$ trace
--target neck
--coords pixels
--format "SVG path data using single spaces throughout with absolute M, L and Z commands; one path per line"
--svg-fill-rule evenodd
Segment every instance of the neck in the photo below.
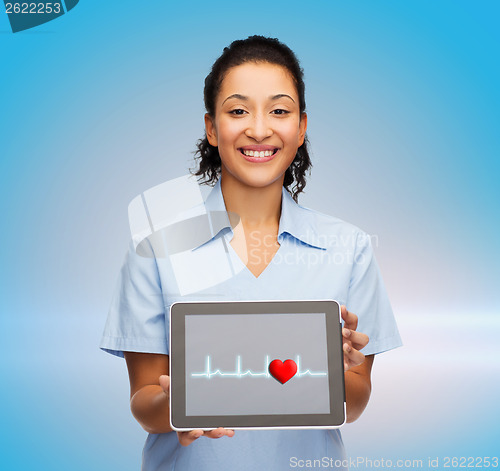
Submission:
M 237 214 L 245 227 L 274 226 L 278 227 L 281 211 L 281 202 L 283 182 L 284 176 L 269 185 L 262 187 L 249 186 L 231 176 L 223 169 L 221 177 L 221 188 L 226 208 L 228 212 Z

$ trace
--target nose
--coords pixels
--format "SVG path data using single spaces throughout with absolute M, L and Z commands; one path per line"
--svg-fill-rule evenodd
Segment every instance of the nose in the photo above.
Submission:
M 254 115 L 245 131 L 246 136 L 252 138 L 258 142 L 262 141 L 268 137 L 272 136 L 273 132 L 269 122 L 266 117 L 261 114 Z

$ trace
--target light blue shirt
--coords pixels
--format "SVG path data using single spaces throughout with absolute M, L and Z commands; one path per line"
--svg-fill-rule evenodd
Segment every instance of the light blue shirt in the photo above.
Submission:
M 138 255 L 131 241 L 118 281 L 100 346 L 105 351 L 121 357 L 124 351 L 169 354 L 169 308 L 174 301 L 207 300 L 335 299 L 359 317 L 358 331 L 366 333 L 371 339 L 363 351 L 364 355 L 376 354 L 400 346 L 401 340 L 384 285 L 373 252 L 369 236 L 358 228 L 341 220 L 298 205 L 283 187 L 278 239 L 280 247 L 265 270 L 257 278 L 244 266 L 229 243 L 234 233 L 229 223 L 219 224 L 210 236 L 193 250 L 210 248 L 210 244 L 220 244 L 222 237 L 227 255 L 236 266 L 241 265 L 233 276 L 218 284 L 192 294 L 181 296 L 176 281 L 176 277 L 169 257 L 162 254 L 156 242 L 148 242 L 151 257 Z M 190 470 L 290 470 L 290 464 L 300 459 L 346 459 L 340 430 L 236 430 L 234 436 L 217 439 L 200 438 L 187 447 L 180 446 L 176 432 L 148 435 L 143 452 L 143 471 Z M 205 200 L 206 212 L 225 211 L 220 178 Z

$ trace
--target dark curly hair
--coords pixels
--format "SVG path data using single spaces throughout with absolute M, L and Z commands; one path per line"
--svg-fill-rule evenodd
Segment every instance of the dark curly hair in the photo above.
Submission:
M 265 62 L 282 66 L 288 70 L 293 78 L 299 98 L 300 113 L 305 112 L 305 86 L 303 78 L 303 70 L 294 52 L 287 46 L 275 38 L 254 35 L 242 40 L 234 40 L 229 47 L 225 47 L 222 54 L 214 63 L 210 73 L 205 79 L 204 96 L 204 101 L 207 113 L 214 118 L 216 98 L 220 90 L 223 80 L 229 69 L 247 62 Z M 221 161 L 218 148 L 210 145 L 206 135 L 196 143 L 195 159 L 199 160 L 199 169 L 192 175 L 199 176 L 202 184 L 215 184 L 221 174 Z M 303 191 L 306 184 L 305 174 L 312 166 L 308 150 L 308 140 L 306 135 L 303 143 L 298 149 L 295 158 L 285 173 L 283 186 L 292 196 L 297 203 L 299 193 Z

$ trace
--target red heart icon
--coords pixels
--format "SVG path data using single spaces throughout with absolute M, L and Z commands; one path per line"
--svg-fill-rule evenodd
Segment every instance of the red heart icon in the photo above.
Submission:
M 283 384 L 290 380 L 297 372 L 297 366 L 294 360 L 288 359 L 284 362 L 278 359 L 274 359 L 269 365 L 269 373 L 277 380 Z

